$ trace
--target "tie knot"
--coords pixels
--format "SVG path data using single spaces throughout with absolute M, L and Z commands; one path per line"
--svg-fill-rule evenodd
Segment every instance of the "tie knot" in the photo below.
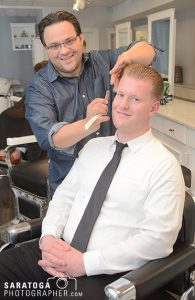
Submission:
M 116 148 L 115 152 L 120 152 L 118 153 L 122 152 L 122 151 L 126 146 L 127 148 L 127 144 L 119 143 L 121 142 L 116 141 Z

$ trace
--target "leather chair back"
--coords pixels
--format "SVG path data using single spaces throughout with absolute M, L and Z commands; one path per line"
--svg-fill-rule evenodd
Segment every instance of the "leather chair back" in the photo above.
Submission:
M 191 244 L 194 242 L 195 224 L 195 204 L 193 199 L 189 193 L 187 192 L 186 191 L 185 198 L 185 202 L 183 216 L 182 227 L 180 230 L 177 240 L 176 244 L 178 243 L 182 243 Z

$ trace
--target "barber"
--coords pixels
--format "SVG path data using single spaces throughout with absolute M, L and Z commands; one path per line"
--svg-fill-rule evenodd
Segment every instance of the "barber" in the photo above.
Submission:
M 67 174 L 72 166 L 79 151 L 88 140 L 95 137 L 112 135 L 115 131 L 110 115 L 112 102 L 114 95 L 112 85 L 116 88 L 121 72 L 126 65 L 134 63 L 144 63 L 149 65 L 154 59 L 156 55 L 153 47 L 145 42 L 133 43 L 128 46 L 113 50 L 107 50 L 91 51 L 87 54 L 84 44 L 84 39 L 79 22 L 74 15 L 66 11 L 57 11 L 48 15 L 42 19 L 38 25 L 40 39 L 49 58 L 48 65 L 35 75 L 27 90 L 26 103 L 26 116 L 37 139 L 40 146 L 48 152 L 50 159 L 49 174 L 50 188 L 52 194 Z M 85 124 L 96 114 L 102 115 L 93 125 L 86 129 Z M 106 91 L 109 91 L 109 99 L 105 99 Z

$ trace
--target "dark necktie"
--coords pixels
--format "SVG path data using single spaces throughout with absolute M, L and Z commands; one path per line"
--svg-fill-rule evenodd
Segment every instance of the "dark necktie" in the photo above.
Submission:
M 82 217 L 74 235 L 71 244 L 72 246 L 82 252 L 85 252 L 90 238 L 93 227 L 100 212 L 102 206 L 107 194 L 107 192 L 110 186 L 115 173 L 120 161 L 121 157 L 122 150 L 127 146 L 127 144 L 123 144 L 116 141 L 116 149 L 114 153 L 113 157 L 103 171 L 95 187 Z

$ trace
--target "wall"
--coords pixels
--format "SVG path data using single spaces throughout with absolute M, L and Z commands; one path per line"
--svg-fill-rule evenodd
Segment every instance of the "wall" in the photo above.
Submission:
M 0 77 L 3 77 L 11 79 L 15 78 L 21 81 L 24 86 L 26 87 L 31 79 L 33 74 L 32 70 L 33 66 L 32 59 L 32 51 L 13 51 L 11 41 L 11 30 L 10 23 L 35 23 L 40 21 L 42 17 L 48 14 L 49 12 L 54 11 L 61 9 L 66 9 L 72 12 L 72 7 L 54 7 L 50 8 L 46 8 L 39 12 L 38 17 L 8 17 L 0 14 L 0 41 L 1 39 L 0 48 L 1 57 L 0 62 Z M 79 12 L 80 13 L 74 12 L 77 17 L 80 23 L 82 28 L 97 27 L 99 31 L 100 48 L 104 49 L 108 47 L 108 42 L 107 33 L 105 28 L 113 26 L 112 19 L 112 9 L 99 8 L 93 9 L 88 7 L 84 10 Z M 94 15 L 96 17 L 90 17 Z
M 114 7 L 113 14 L 113 22 L 117 23 L 129 20 L 133 20 L 146 17 L 148 14 L 165 9 L 172 7 L 176 7 L 176 47 L 175 64 L 183 67 L 184 84 L 189 85 L 195 86 L 195 33 L 194 35 L 195 27 L 195 14 L 194 1 L 188 0 L 178 0 L 174 1 L 170 0 L 127 0 L 122 4 Z M 184 9 L 184 1 L 186 7 Z
M 101 49 L 106 49 L 108 46 L 108 39 L 107 35 L 106 28 L 110 27 L 114 27 L 114 24 L 112 20 L 112 9 L 107 9 L 100 7 L 96 7 L 95 9 L 88 6 L 85 9 L 78 12 L 74 11 L 73 13 L 77 18 L 80 22 L 81 28 L 90 28 L 90 27 L 99 29 L 99 37 L 100 45 L 99 45 Z M 44 16 L 53 11 L 55 11 L 61 8 L 59 8 L 59 7 L 56 7 L 52 8 L 44 8 L 43 11 L 43 16 Z M 66 9 L 68 11 L 72 12 L 72 7 L 64 7 L 60 9 L 62 9 Z
M 169 0 L 126 0 L 124 3 L 113 8 L 107 9 L 98 7 L 94 9 L 89 7 L 79 13 L 74 12 L 81 24 L 81 28 L 97 27 L 99 31 L 100 48 L 104 49 L 108 47 L 108 38 L 106 28 L 114 28 L 114 25 L 125 20 L 135 20 L 137 16 L 142 14 L 142 18 L 147 16 L 155 6 L 155 9 L 162 10 L 162 5 L 168 3 L 172 4 L 176 1 Z M 0 36 L 1 40 L 0 47 L 1 58 L 0 63 L 0 77 L 16 78 L 22 81 L 26 85 L 32 77 L 32 62 L 31 51 L 26 51 L 18 52 L 12 51 L 11 42 L 11 32 L 9 22 L 35 22 L 35 18 L 25 18 L 13 17 L 8 18 L 4 16 L 0 16 Z M 177 25 L 176 48 L 176 64 L 181 65 L 184 70 L 184 83 L 190 85 L 195 85 L 195 36 L 194 32 L 195 26 L 195 10 L 191 10 L 178 13 L 176 10 Z M 40 11 L 37 22 L 44 16 L 50 12 L 60 9 L 66 9 L 72 12 L 72 7 L 53 7 L 51 8 L 44 8 L 42 13 L 40 9 Z
M 115 22 L 119 22 L 123 19 L 130 18 L 136 15 L 143 14 L 143 12 L 146 12 L 159 7 L 163 5 L 169 4 L 175 1 L 173 0 L 127 0 L 125 2 L 119 5 L 114 7 L 113 12 L 113 21 Z
M 12 49 L 11 30 L 10 23 L 21 23 L 25 22 L 32 23 L 36 22 L 35 18 L 8 17 L 0 15 L 0 41 L 1 39 L 0 48 L 1 57 L 0 62 L 0 77 L 3 77 L 11 79 L 15 78 L 21 81 L 24 86 L 28 83 L 32 76 L 32 51 L 13 51 Z

